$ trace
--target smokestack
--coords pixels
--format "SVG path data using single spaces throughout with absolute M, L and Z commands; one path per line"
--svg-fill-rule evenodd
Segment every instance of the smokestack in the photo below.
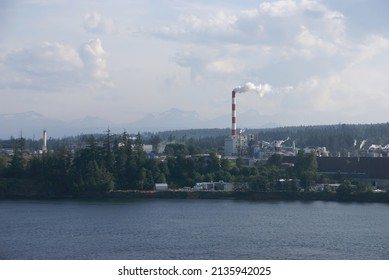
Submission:
M 232 94 L 232 136 L 236 136 L 236 93 L 253 92 L 255 92 L 262 96 L 267 93 L 272 91 L 272 89 L 271 85 L 267 84 L 263 84 L 256 85 L 250 82 L 243 85 L 237 87 L 233 89 Z
M 234 91 L 232 91 L 232 136 L 235 136 L 236 134 L 236 92 Z
M 43 132 L 43 145 L 42 149 L 44 153 L 45 152 L 47 151 L 47 136 L 46 129 L 44 129 Z

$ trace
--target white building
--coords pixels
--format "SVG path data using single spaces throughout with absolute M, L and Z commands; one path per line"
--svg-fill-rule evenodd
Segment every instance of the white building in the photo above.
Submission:
M 241 134 L 237 135 L 231 136 L 226 139 L 225 138 L 224 149 L 224 154 L 226 157 L 235 156 L 247 155 L 249 151 L 250 142 L 254 140 L 254 135 L 246 135 Z
M 155 186 L 155 190 L 158 191 L 167 191 L 168 189 L 168 184 L 166 183 L 156 183 Z
M 228 183 L 221 181 L 219 182 L 202 182 L 196 183 L 196 184 L 193 188 L 194 191 L 204 191 L 202 190 L 211 191 L 233 191 L 233 183 Z

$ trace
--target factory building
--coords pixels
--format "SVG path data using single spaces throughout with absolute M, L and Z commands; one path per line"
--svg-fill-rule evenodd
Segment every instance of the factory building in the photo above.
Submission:
M 249 134 L 249 135 L 240 134 L 238 135 L 234 135 L 225 139 L 224 148 L 224 152 L 226 157 L 230 157 L 246 155 L 250 154 L 252 149 L 253 144 L 255 139 L 254 135 Z

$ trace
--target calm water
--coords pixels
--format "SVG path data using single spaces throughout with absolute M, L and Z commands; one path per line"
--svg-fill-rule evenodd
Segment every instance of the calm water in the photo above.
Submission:
M 152 200 L 130 201 L 116 200 L 102 201 L 54 200 L 0 200 L 0 259 L 385 259 L 389 259 L 389 205 L 327 202 L 256 202 L 225 200 Z

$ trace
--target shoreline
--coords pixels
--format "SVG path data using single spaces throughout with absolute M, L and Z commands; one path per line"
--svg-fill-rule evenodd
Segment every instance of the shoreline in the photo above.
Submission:
M 112 191 L 105 193 L 85 193 L 74 195 L 59 195 L 43 193 L 13 194 L 0 193 L 0 200 L 12 199 L 227 199 L 253 201 L 322 201 L 345 202 L 383 203 L 389 203 L 389 193 L 375 193 L 371 192 L 361 193 L 354 193 L 342 196 L 335 193 L 323 192 L 236 192 L 214 191 L 137 191 L 132 191 Z

